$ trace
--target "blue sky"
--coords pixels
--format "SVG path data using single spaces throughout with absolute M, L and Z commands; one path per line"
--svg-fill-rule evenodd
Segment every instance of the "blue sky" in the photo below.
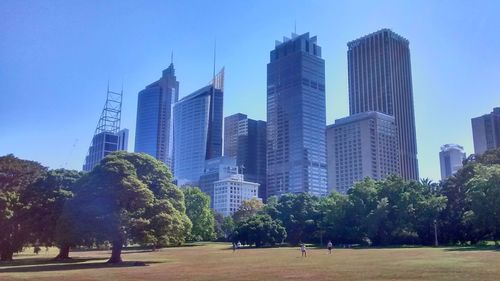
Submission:
M 12 153 L 21 158 L 36 160 L 52 168 L 62 167 L 80 170 L 105 100 L 108 79 L 112 90 L 124 89 L 122 127 L 130 129 L 129 150 L 133 149 L 137 100 L 137 92 L 160 77 L 162 70 L 168 66 L 172 50 L 182 97 L 207 84 L 211 80 L 214 38 L 217 40 L 217 68 L 226 67 L 224 116 L 239 112 L 247 113 L 251 118 L 266 119 L 266 66 L 274 41 L 290 35 L 296 22 L 297 33 L 309 32 L 317 36 L 326 64 L 327 124 L 348 114 L 347 66 L 347 42 L 382 28 L 389 28 L 410 40 L 420 176 L 439 180 L 439 148 L 444 143 L 457 143 L 464 146 L 468 154 L 473 152 L 470 118 L 490 112 L 494 106 L 500 106 L 500 16 L 500 1 L 263 1 L 73 1 L 32 1 L 2 0 L 0 4 L 0 155 Z

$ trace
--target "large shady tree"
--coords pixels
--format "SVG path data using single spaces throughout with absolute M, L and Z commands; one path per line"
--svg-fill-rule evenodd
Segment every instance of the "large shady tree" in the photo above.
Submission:
M 121 254 L 123 245 L 130 242 L 158 246 L 182 243 L 191 228 L 191 223 L 185 212 L 184 197 L 182 191 L 172 184 L 172 176 L 167 167 L 161 162 L 145 154 L 129 153 L 121 151 L 112 153 L 103 159 L 100 164 L 82 178 L 75 186 L 73 199 L 67 202 L 64 213 L 58 224 L 58 240 L 60 244 L 98 245 L 107 241 L 111 242 L 113 247 L 109 263 L 118 263 L 122 261 Z

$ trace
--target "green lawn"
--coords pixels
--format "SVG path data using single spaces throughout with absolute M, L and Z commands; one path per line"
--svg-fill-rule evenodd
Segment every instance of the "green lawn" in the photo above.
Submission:
M 455 280 L 500 280 L 500 251 L 489 248 L 406 248 L 366 249 L 335 249 L 332 255 L 328 255 L 325 249 L 308 249 L 308 258 L 302 258 L 298 248 L 242 249 L 233 254 L 229 244 L 210 243 L 199 246 L 172 248 L 168 248 L 155 252 L 136 250 L 125 251 L 123 258 L 125 263 L 117 267 L 104 264 L 109 255 L 109 251 L 94 251 L 72 252 L 73 262 L 57 263 L 49 261 L 57 253 L 54 248 L 47 252 L 43 251 L 37 256 L 26 252 L 15 256 L 16 261 L 10 264 L 0 264 L 0 280 L 34 279 L 39 280 L 217 280 Z M 133 261 L 143 261 L 147 266 L 134 266 Z

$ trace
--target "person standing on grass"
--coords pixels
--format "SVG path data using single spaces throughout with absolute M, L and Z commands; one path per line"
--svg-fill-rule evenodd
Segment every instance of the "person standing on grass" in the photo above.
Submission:
M 306 245 L 303 243 L 301 243 L 301 247 L 300 250 L 301 248 L 302 257 L 307 257 L 307 252 Z
M 236 250 L 236 243 L 234 242 L 232 242 L 232 244 L 233 254 Z
M 240 241 L 238 241 L 237 244 L 237 249 L 240 249 L 242 245 Z
M 329 240 L 327 246 L 329 253 L 330 255 L 333 247 L 333 245 L 331 241 L 332 240 Z

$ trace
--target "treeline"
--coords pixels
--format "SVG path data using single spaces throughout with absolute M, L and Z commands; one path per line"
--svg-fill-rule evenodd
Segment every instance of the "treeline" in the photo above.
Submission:
M 304 194 L 286 194 L 278 198 L 272 197 L 264 204 L 257 200 L 245 201 L 232 217 L 223 217 L 210 211 L 210 198 L 195 187 L 181 189 L 172 184 L 172 175 L 163 163 L 145 154 L 116 152 L 109 155 L 89 173 L 62 169 L 50 170 L 36 162 L 19 159 L 11 155 L 0 157 L 0 260 L 11 260 L 14 253 L 30 245 L 60 247 L 58 259 L 68 259 L 70 249 L 77 246 L 92 247 L 112 245 L 112 255 L 108 262 L 120 262 L 122 247 L 133 243 L 154 248 L 181 244 L 187 241 L 213 240 L 238 241 L 259 247 L 284 243 L 295 244 L 302 242 L 318 243 L 330 240 L 336 244 L 385 245 L 408 244 L 432 245 L 438 241 L 442 244 L 477 243 L 484 240 L 500 241 L 500 148 L 488 152 L 467 163 L 456 175 L 441 183 L 408 181 L 392 176 L 380 181 L 367 179 L 358 183 L 345 195 L 334 193 L 322 198 Z
M 231 218 L 225 218 L 226 236 L 231 240 L 259 246 L 266 245 L 273 245 L 282 241 L 294 244 L 301 242 L 320 243 L 330 240 L 336 244 L 351 244 L 379 246 L 408 244 L 425 245 L 433 245 L 437 243 L 446 245 L 473 244 L 486 240 L 493 240 L 496 244 L 500 238 L 500 149 L 489 151 L 473 160 L 467 161 L 462 169 L 447 180 L 440 183 L 434 183 L 428 180 L 416 181 L 403 181 L 400 177 L 390 176 L 384 180 L 376 181 L 369 179 L 359 182 L 345 195 L 332 193 L 325 197 L 317 197 L 306 194 L 286 194 L 278 198 L 273 197 L 269 199 L 266 205 L 259 206 L 258 202 L 244 204 L 240 210 Z

